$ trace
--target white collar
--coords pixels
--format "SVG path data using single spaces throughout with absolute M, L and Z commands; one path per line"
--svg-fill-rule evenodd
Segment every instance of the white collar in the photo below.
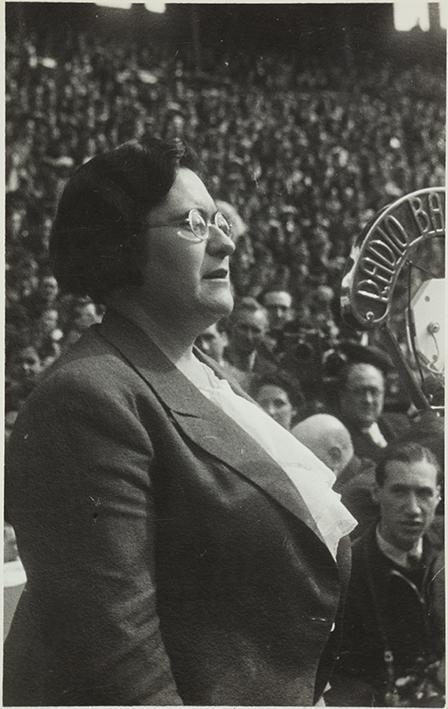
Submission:
M 386 447 L 387 442 L 381 431 L 377 422 L 373 422 L 370 426 L 361 429 L 362 433 L 368 434 L 376 445 L 380 447 Z
M 321 460 L 288 431 L 275 421 L 254 402 L 239 395 L 232 390 L 227 380 L 218 378 L 214 372 L 202 361 L 203 374 L 199 377 L 197 368 L 191 368 L 186 374 L 206 397 L 216 405 L 262 447 L 266 452 L 283 470 L 299 492 L 324 541 L 335 559 L 338 544 L 341 537 L 349 534 L 356 525 L 356 521 L 340 501 L 340 495 L 333 491 L 332 486 L 335 481 L 335 475 Z

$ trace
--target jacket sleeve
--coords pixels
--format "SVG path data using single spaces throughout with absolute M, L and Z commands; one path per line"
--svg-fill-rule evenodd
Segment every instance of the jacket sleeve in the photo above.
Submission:
M 147 430 L 140 421 L 138 405 L 129 394 L 108 395 L 108 382 L 93 386 L 82 376 L 61 386 L 46 386 L 18 422 L 11 445 L 7 494 L 30 587 L 37 589 L 42 602 L 43 633 L 49 633 L 55 667 L 64 667 L 65 686 L 61 687 L 60 704 L 129 704 L 174 705 L 182 703 L 176 688 L 159 628 L 154 556 L 156 513 L 152 480 L 154 453 Z

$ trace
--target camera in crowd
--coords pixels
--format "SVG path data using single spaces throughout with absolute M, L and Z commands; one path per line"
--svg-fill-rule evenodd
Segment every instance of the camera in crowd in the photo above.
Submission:
M 286 345 L 285 349 L 293 354 L 298 363 L 303 365 L 312 364 L 319 364 L 325 368 L 329 368 L 330 374 L 339 367 L 343 365 L 346 359 L 342 353 L 338 351 L 339 341 L 327 333 L 317 328 L 303 327 L 296 333 L 285 333 L 285 337 L 284 341 Z
M 347 360 L 346 356 L 340 349 L 339 332 L 333 322 L 327 326 L 313 327 L 296 320 L 290 322 L 284 327 L 279 345 L 281 366 L 299 379 L 305 392 L 314 395 L 324 386 L 328 380 L 336 378 L 341 368 Z

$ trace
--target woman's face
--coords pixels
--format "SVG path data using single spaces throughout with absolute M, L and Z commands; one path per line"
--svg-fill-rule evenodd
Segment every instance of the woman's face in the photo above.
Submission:
M 192 235 L 182 223 L 192 208 L 198 209 L 209 224 L 217 210 L 215 203 L 197 174 L 186 168 L 180 168 L 174 183 L 165 200 L 150 212 L 146 234 L 147 260 L 143 271 L 144 283 L 139 292 L 140 303 L 151 317 L 165 327 L 167 323 L 197 330 L 196 334 L 221 317 L 231 312 L 233 304 L 229 275 L 229 259 L 235 248 L 231 239 L 215 226 L 209 227 L 209 237 L 204 241 L 190 241 Z
M 261 386 L 256 395 L 255 399 L 258 403 L 275 421 L 288 430 L 290 430 L 292 418 L 294 414 L 294 409 L 291 403 L 288 395 L 284 389 L 275 385 L 266 384 Z

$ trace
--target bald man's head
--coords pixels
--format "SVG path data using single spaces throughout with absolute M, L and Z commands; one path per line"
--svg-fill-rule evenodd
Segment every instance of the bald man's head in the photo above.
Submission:
M 293 435 L 306 446 L 338 476 L 353 456 L 354 452 L 350 434 L 342 422 L 335 417 L 328 414 L 316 414 L 305 419 L 297 424 L 292 430 Z

